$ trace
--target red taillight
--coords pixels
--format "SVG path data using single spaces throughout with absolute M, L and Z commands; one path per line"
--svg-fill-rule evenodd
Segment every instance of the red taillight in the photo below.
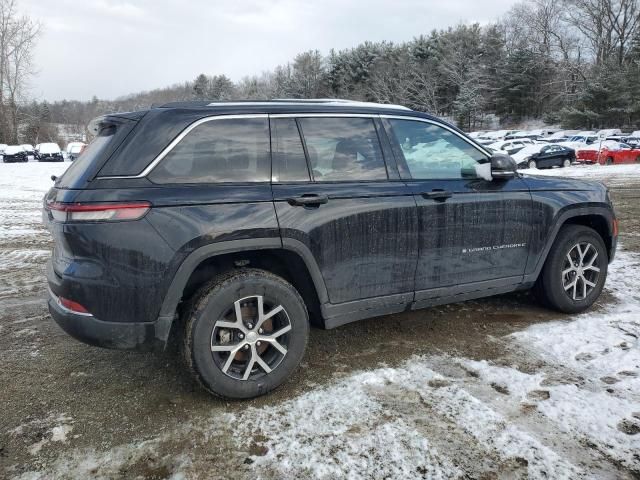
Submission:
M 136 220 L 142 217 L 148 212 L 151 207 L 150 202 L 114 203 L 88 204 L 69 204 L 55 202 L 47 204 L 47 208 L 51 211 L 54 220 L 59 221 L 113 221 Z
M 84 314 L 89 314 L 89 311 L 83 306 L 77 302 L 68 299 L 63 297 L 58 297 L 60 304 L 67 309 L 74 312 Z

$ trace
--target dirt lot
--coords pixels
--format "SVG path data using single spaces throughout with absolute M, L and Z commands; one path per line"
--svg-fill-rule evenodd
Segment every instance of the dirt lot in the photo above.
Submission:
M 42 270 L 51 244 L 47 233 L 40 225 L 40 203 L 52 173 L 59 173 L 65 166 L 31 164 L 0 167 L 0 198 L 2 202 L 0 246 L 0 477 L 30 478 L 397 478 L 554 478 L 563 477 L 640 478 L 640 287 L 640 168 L 600 167 L 566 169 L 565 175 L 600 178 L 611 186 L 621 224 L 621 246 L 604 294 L 590 313 L 572 317 L 540 309 L 529 294 L 514 294 L 359 322 L 329 331 L 313 330 L 304 362 L 292 380 L 271 395 L 252 401 L 225 402 L 209 397 L 183 372 L 175 349 L 162 354 L 134 354 L 91 348 L 68 337 L 50 320 L 45 307 L 46 287 Z

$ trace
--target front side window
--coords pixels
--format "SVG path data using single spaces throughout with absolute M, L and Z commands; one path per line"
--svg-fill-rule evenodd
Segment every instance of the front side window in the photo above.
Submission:
M 149 175 L 150 180 L 157 183 L 209 183 L 232 182 L 268 182 L 271 176 L 269 130 L 267 118 L 244 118 L 242 119 L 217 119 L 200 124 L 188 133 L 163 159 Z
M 389 120 L 391 127 L 391 135 L 399 147 L 403 156 L 412 179 L 453 179 L 486 177 L 482 165 L 488 164 L 489 159 L 485 154 L 457 135 L 441 126 L 425 122 L 409 120 Z
M 312 118 L 299 119 L 309 158 L 309 162 L 315 181 L 367 181 L 384 180 L 388 178 L 384 161 L 376 130 L 372 118 Z

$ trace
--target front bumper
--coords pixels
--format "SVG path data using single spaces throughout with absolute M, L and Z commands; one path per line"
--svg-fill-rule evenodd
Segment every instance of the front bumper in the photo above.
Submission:
M 48 309 L 53 319 L 67 334 L 84 343 L 95 346 L 106 348 L 122 350 L 151 351 L 159 351 L 165 348 L 172 324 L 173 318 L 161 317 L 155 322 L 108 322 L 100 320 L 89 314 L 78 313 L 68 309 L 61 304 L 58 295 L 53 291 L 62 291 L 62 279 L 53 272 L 51 261 L 48 262 L 47 273 L 49 289 Z

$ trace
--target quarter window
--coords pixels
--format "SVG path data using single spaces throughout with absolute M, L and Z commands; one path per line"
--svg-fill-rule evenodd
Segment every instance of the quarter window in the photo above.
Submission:
M 194 128 L 169 152 L 149 176 L 152 181 L 158 183 L 207 183 L 230 182 L 268 182 L 271 177 L 268 120 L 264 118 L 248 118 L 244 119 L 223 119 L 208 121 Z
M 383 157 L 373 120 L 368 118 L 301 118 L 300 122 L 312 172 L 315 181 L 352 181 L 387 180 L 387 173 Z
M 395 120 L 390 121 L 392 138 L 397 142 L 410 174 L 413 179 L 451 179 L 484 177 L 481 165 L 488 163 L 489 159 L 485 154 L 452 132 L 440 126 L 424 122 L 408 120 Z

